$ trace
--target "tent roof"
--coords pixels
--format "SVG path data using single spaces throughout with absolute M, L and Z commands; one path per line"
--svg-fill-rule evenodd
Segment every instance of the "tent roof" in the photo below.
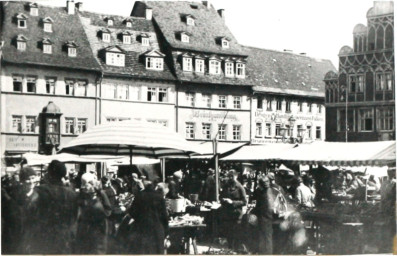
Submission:
M 278 159 L 280 155 L 283 151 L 288 150 L 296 146 L 292 144 L 286 144 L 268 143 L 270 144 L 256 145 L 248 145 L 244 146 L 237 151 L 230 155 L 220 159 L 222 160 L 239 161 L 237 160 L 250 161 L 256 161 L 267 160 Z

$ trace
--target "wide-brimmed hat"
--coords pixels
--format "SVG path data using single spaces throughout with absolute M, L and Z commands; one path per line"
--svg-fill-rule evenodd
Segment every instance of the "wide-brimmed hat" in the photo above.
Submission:
M 29 179 L 30 176 L 34 176 L 36 175 L 36 171 L 33 168 L 29 167 L 24 167 L 20 170 L 19 177 L 19 178 L 21 182 L 26 180 Z

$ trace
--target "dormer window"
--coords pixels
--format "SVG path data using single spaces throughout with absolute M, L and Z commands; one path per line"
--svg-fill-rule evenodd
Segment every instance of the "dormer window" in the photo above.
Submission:
M 21 13 L 16 16 L 17 20 L 18 28 L 27 28 L 27 17 L 23 14 Z
M 149 46 L 149 36 L 146 34 L 142 34 L 141 37 L 141 42 L 142 46 Z
M 183 58 L 183 71 L 192 71 L 192 58 L 188 56 L 184 57 Z
M 234 77 L 234 63 L 230 61 L 226 61 L 228 62 L 225 62 L 225 76 L 228 77 Z
M 196 58 L 195 61 L 195 72 L 202 73 L 204 73 L 205 69 L 205 64 L 204 59 L 200 58 Z
M 186 15 L 185 18 L 186 24 L 189 26 L 195 26 L 195 17 L 191 15 Z
M 145 59 L 146 69 L 157 70 L 163 70 L 164 63 L 164 59 L 165 55 L 158 51 L 154 50 L 153 50 L 145 53 L 144 52 Z
M 26 49 L 26 45 L 27 39 L 26 37 L 22 35 L 18 35 L 16 39 L 17 45 L 17 50 L 21 51 L 25 51 Z
M 241 78 L 245 78 L 245 63 L 241 63 L 239 62 L 237 63 L 236 64 L 236 77 Z
M 38 16 L 38 5 L 35 3 L 31 3 L 30 5 L 29 3 L 30 15 L 33 16 Z
M 53 20 L 49 17 L 47 17 L 43 19 L 44 31 L 47 32 L 53 32 L 52 30 L 52 26 Z
M 131 44 L 131 34 L 127 31 L 125 32 L 123 32 L 122 35 L 123 44 Z
M 230 43 L 228 42 L 230 41 L 224 38 L 221 40 L 222 49 L 223 48 L 229 48 Z
M 68 56 L 71 57 L 76 57 L 77 55 L 77 44 L 73 41 L 68 41 L 66 44 L 66 46 L 68 50 Z
M 127 21 L 126 23 L 126 27 L 127 27 L 131 28 L 132 26 L 132 22 L 131 21 Z
M 209 73 L 212 74 L 219 75 L 221 72 L 221 62 L 217 59 L 210 59 L 209 62 Z
M 117 46 L 113 46 L 105 49 L 106 53 L 106 65 L 117 66 L 125 67 L 125 53 L 123 49 Z
M 102 41 L 105 42 L 110 42 L 110 30 L 106 29 L 103 29 L 101 32 L 102 37 Z
M 47 38 L 45 39 L 44 39 L 42 43 L 43 43 L 43 53 L 48 54 L 52 54 L 52 44 L 53 44 L 51 40 Z
M 110 17 L 106 18 L 105 17 L 105 21 L 106 21 L 108 26 L 113 26 L 114 25 L 114 21 L 113 18 L 108 18 Z
M 189 39 L 190 39 L 188 35 L 186 34 L 181 34 L 181 41 L 185 43 L 189 43 Z

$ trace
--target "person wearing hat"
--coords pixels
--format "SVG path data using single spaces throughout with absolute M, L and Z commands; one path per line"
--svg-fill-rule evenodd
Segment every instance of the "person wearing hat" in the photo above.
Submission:
M 314 196 L 309 187 L 306 186 L 303 182 L 303 181 L 302 177 L 298 177 L 296 180 L 296 181 L 298 185 L 295 191 L 295 198 L 299 206 L 309 208 L 313 208 L 314 206 L 313 199 L 314 201 Z
M 27 218 L 28 214 L 28 208 L 32 199 L 37 196 L 34 189 L 37 179 L 37 173 L 30 167 L 23 167 L 19 173 L 19 177 L 20 183 L 15 186 L 12 186 L 8 192 L 2 189 L 2 218 L 3 222 L 2 231 L 3 231 L 2 238 L 2 253 L 7 254 L 22 254 L 25 252 L 24 248 L 25 246 L 22 238 L 25 232 L 29 232 L 29 223 Z
M 29 212 L 29 220 L 32 225 L 31 232 L 28 232 L 27 237 L 28 248 L 25 254 L 72 254 L 72 240 L 76 223 L 78 210 L 77 194 L 69 187 L 64 187 L 63 182 L 64 178 L 67 174 L 67 172 L 65 164 L 54 159 L 48 166 L 48 183 L 36 187 L 37 197 L 31 202 L 31 206 Z
M 237 248 L 240 242 L 240 238 L 239 225 L 242 215 L 242 209 L 248 202 L 244 188 L 238 180 L 237 182 L 238 173 L 232 168 L 227 174 L 227 182 L 223 188 L 220 197 L 221 202 L 222 206 L 220 210 L 221 214 L 223 232 L 226 237 L 231 248 Z
M 217 201 L 216 196 L 216 188 L 215 173 L 214 169 L 210 168 L 209 169 L 207 175 L 208 175 L 207 178 L 206 178 L 203 186 L 202 201 L 206 201 L 210 202 Z
M 181 182 L 182 180 L 183 174 L 181 170 L 178 170 L 180 171 L 174 172 L 173 177 L 169 182 L 168 186 L 169 190 L 169 191 L 166 196 L 167 198 L 172 199 L 177 199 L 181 196 L 182 190 Z
M 137 173 L 132 173 L 131 191 L 131 193 L 135 196 L 140 192 L 144 190 L 145 187 L 144 186 L 142 177 L 146 177 L 142 175 L 140 180 Z

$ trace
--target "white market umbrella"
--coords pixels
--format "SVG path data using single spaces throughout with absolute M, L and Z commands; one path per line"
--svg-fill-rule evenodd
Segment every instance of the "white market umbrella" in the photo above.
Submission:
M 61 148 L 60 153 L 68 153 L 80 155 L 106 155 L 129 156 L 132 161 L 132 156 L 143 156 L 151 158 L 159 158 L 181 156 L 189 157 L 192 153 L 196 153 L 191 146 L 181 135 L 170 129 L 159 124 L 136 120 L 107 123 L 95 126 L 85 132 Z

